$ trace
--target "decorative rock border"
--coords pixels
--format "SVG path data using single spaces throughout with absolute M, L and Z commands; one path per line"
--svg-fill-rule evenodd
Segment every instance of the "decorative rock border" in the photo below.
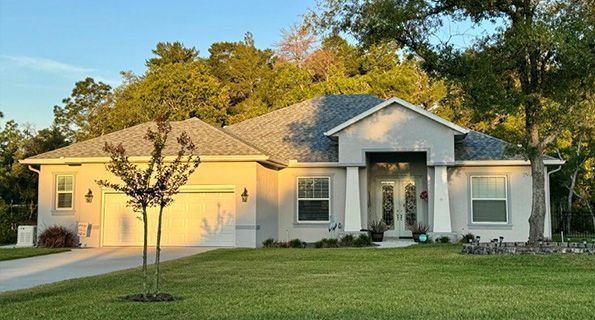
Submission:
M 491 242 L 489 243 L 478 243 L 464 244 L 461 253 L 463 254 L 478 255 L 491 255 L 514 254 L 544 254 L 567 253 L 574 253 L 595 255 L 595 244 L 575 243 L 544 242 L 533 246 L 523 242 Z

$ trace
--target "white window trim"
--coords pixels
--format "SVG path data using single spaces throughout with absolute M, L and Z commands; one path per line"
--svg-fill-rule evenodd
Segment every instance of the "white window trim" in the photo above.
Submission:
M 74 208 L 74 203 L 75 199 L 74 195 L 75 183 L 75 178 L 73 174 L 58 174 L 60 175 L 55 175 L 55 202 L 54 209 L 57 211 L 72 211 Z M 72 179 L 72 190 L 68 191 L 60 191 L 58 187 L 58 182 L 60 177 L 71 177 Z M 70 207 L 60 207 L 58 206 L 59 202 L 58 198 L 59 194 L 68 194 L 68 193 L 72 194 L 72 198 L 71 205 Z
M 296 179 L 296 222 L 299 223 L 322 224 L 326 224 L 329 223 L 332 210 L 331 208 L 332 204 L 331 199 L 331 176 L 297 176 Z M 328 208 L 328 220 L 299 220 L 299 200 L 328 200 L 329 204 Z M 328 198 L 299 198 L 299 179 L 309 179 L 318 178 L 323 178 L 328 180 Z
M 470 211 L 471 219 L 471 223 L 481 225 L 509 225 L 509 219 L 508 204 L 509 206 L 508 197 L 508 180 L 507 175 L 470 175 L 470 191 L 471 213 Z M 476 221 L 474 220 L 474 216 L 473 205 L 474 200 L 505 200 L 505 213 L 506 221 L 502 222 Z M 504 178 L 505 196 L 504 198 L 473 198 L 473 178 Z

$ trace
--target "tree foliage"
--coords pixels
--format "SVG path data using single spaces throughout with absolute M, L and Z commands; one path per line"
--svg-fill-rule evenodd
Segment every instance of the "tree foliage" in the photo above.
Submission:
M 593 92 L 595 61 L 594 47 L 595 41 L 593 0 L 526 1 L 522 0 L 492 1 L 445 0 L 411 0 L 399 1 L 377 0 L 366 1 L 326 0 L 320 13 L 312 17 L 325 30 L 349 32 L 367 46 L 386 41 L 395 41 L 423 59 L 423 65 L 428 74 L 444 79 L 462 90 L 465 107 L 477 110 L 476 117 L 483 117 L 484 122 L 496 118 L 501 124 L 508 115 L 524 120 L 521 140 L 522 150 L 531 162 L 533 192 L 532 213 L 530 219 L 530 241 L 534 242 L 543 237 L 545 210 L 544 164 L 543 157 L 562 132 L 560 124 L 572 121 L 566 116 L 574 114 L 580 101 Z M 447 19 L 456 22 L 468 20 L 478 24 L 501 20 L 502 25 L 492 34 L 477 39 L 470 48 L 458 49 L 447 42 L 435 44 L 431 41 Z

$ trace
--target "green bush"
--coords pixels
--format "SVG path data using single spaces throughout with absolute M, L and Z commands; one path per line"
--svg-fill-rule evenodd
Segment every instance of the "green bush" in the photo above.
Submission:
M 265 240 L 264 240 L 262 244 L 264 248 L 271 248 L 275 247 L 276 243 L 276 242 L 273 238 L 269 238 Z
M 288 242 L 288 247 L 293 248 L 303 248 L 305 247 L 304 242 L 303 242 L 299 239 L 293 239 Z
M 436 243 L 450 243 L 450 238 L 447 236 L 442 236 L 436 239 Z
M 360 234 L 353 242 L 353 246 L 356 247 L 362 247 L 371 246 L 372 244 L 372 242 L 371 237 L 365 234 Z
M 314 247 L 317 248 L 335 248 L 339 247 L 339 240 L 334 238 L 324 238 L 314 243 Z
M 468 233 L 464 235 L 463 235 L 461 240 L 459 241 L 462 243 L 470 243 L 470 239 L 471 241 L 475 241 L 475 235 L 472 233 Z
M 353 245 L 354 239 L 355 239 L 353 235 L 349 234 L 347 234 L 340 239 L 339 244 L 340 247 L 352 247 Z
M 270 238 L 265 240 L 262 244 L 264 248 L 303 248 L 305 247 L 304 242 L 299 239 L 293 239 L 287 242 L 283 241 L 277 241 L 272 238 Z
M 39 239 L 38 246 L 42 247 L 53 248 L 61 248 L 74 247 L 77 245 L 77 241 L 76 236 L 74 232 L 62 226 L 55 225 L 47 228 L 39 235 Z

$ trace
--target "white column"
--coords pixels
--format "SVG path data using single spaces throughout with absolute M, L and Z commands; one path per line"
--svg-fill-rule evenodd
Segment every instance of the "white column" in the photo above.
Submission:
M 346 172 L 345 204 L 345 215 L 344 230 L 347 232 L 359 232 L 362 227 L 362 221 L 360 201 L 359 172 L 359 167 L 347 167 Z
M 433 215 L 433 232 L 442 233 L 448 233 L 452 232 L 451 223 L 448 188 L 447 167 L 445 166 L 434 166 L 434 177 L 433 184 L 434 188 L 433 203 L 434 214 Z

